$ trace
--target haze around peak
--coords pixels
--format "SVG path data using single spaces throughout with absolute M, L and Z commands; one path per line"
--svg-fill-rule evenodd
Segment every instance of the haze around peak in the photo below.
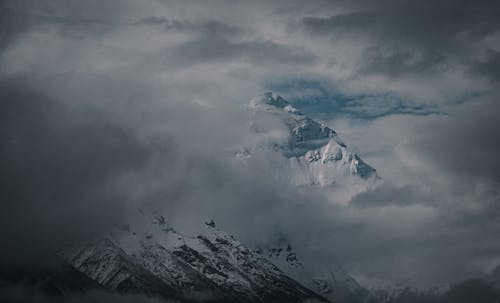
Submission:
M 500 162 L 498 87 L 499 30 L 498 5 L 490 1 L 465 2 L 365 1 L 244 1 L 238 3 L 195 1 L 1 1 L 0 82 L 0 175 L 2 210 L 0 214 L 1 266 L 43 264 L 45 254 L 70 241 L 109 231 L 115 222 L 130 218 L 138 207 L 161 210 L 179 228 L 193 234 L 207 216 L 250 247 L 263 238 L 286 235 L 299 254 L 319 267 L 326 262 L 336 262 L 365 284 L 383 280 L 427 286 L 479 275 L 500 264 L 499 221 Z M 253 144 L 287 137 L 288 127 L 270 122 L 272 132 L 252 133 L 248 103 L 254 96 L 269 90 L 283 96 L 293 108 L 335 131 L 345 144 L 383 177 L 383 185 L 365 192 L 349 187 L 348 200 L 318 189 L 294 185 L 271 176 L 270 171 L 279 172 L 280 154 L 270 150 L 249 159 L 246 165 L 234 165 L 233 154 Z

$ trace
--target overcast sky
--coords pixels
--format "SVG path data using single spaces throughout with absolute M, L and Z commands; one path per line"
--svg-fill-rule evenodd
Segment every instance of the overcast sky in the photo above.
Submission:
M 30 262 L 36 250 L 49 250 L 76 238 L 106 230 L 113 221 L 126 220 L 129 205 L 162 209 L 173 222 L 189 230 L 192 223 L 213 216 L 226 230 L 239 236 L 244 242 L 254 246 L 264 237 L 286 234 L 306 259 L 340 264 L 366 284 L 381 280 L 409 280 L 416 285 L 450 282 L 488 271 L 500 263 L 500 104 L 500 5 L 494 1 L 362 1 L 161 1 L 94 1 L 19 1 L 0 1 L 0 201 L 0 230 L 5 264 Z M 246 104 L 254 96 L 272 89 L 304 112 L 334 128 L 348 145 L 376 169 L 385 182 L 378 189 L 355 196 L 347 203 L 334 203 L 320 191 L 299 189 L 267 178 L 266 169 L 273 161 L 273 155 L 256 159 L 247 167 L 235 166 L 227 160 L 231 152 L 249 144 Z

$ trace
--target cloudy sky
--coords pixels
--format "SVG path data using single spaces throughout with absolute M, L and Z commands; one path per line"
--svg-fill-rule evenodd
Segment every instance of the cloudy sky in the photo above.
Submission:
M 139 1 L 29 1 L 0 1 L 0 179 L 2 264 L 39 264 L 36 252 L 47 251 L 73 240 L 104 230 L 113 222 L 127 219 L 129 206 L 162 209 L 172 221 L 188 230 L 203 217 L 214 217 L 224 228 L 252 246 L 264 238 L 285 233 L 306 259 L 340 264 L 363 282 L 404 280 L 419 285 L 449 282 L 485 272 L 500 264 L 500 135 L 500 88 L 500 6 L 492 1 L 341 1 Z M 380 187 L 338 203 L 320 191 L 301 189 L 264 177 L 273 157 L 256 158 L 247 168 L 228 163 L 228 155 L 249 143 L 246 103 L 254 96 L 270 90 L 280 94 L 305 113 L 337 130 L 346 143 L 376 169 L 385 182 Z

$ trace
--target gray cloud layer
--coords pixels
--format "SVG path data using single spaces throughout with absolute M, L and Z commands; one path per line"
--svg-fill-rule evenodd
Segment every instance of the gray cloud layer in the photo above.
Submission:
M 3 252 L 1 265 L 15 266 L 16 261 L 40 262 L 37 258 L 56 249 L 65 241 L 73 241 L 110 227 L 114 217 L 120 218 L 123 209 L 122 205 L 123 194 L 113 190 L 113 179 L 125 172 L 140 166 L 149 153 L 134 136 L 133 132 L 127 127 L 112 123 L 94 109 L 71 109 L 29 88 L 25 82 L 17 80 L 0 82 L 2 106 L 0 134 L 2 145 L 0 160 L 1 172 L 2 227 L 1 232 Z
M 0 7 L 0 82 L 1 198 L 4 207 L 0 216 L 2 247 L 9 247 L 4 260 L 33 263 L 33 251 L 50 251 L 64 242 L 106 230 L 110 222 L 127 220 L 127 206 L 162 208 L 181 228 L 195 230 L 194 223 L 209 215 L 250 244 L 285 233 L 304 257 L 318 263 L 338 261 L 361 277 L 385 279 L 414 278 L 416 284 L 457 279 L 491 268 L 499 261 L 498 233 L 499 143 L 495 133 L 499 126 L 498 91 L 499 7 L 492 2 L 423 2 L 313 1 L 305 5 L 300 2 L 242 2 L 235 6 L 225 2 L 127 1 L 6 1 Z M 309 113 L 331 123 L 350 144 L 375 166 L 387 182 L 381 188 L 356 196 L 348 206 L 329 203 L 336 198 L 321 192 L 298 189 L 269 178 L 268 170 L 276 162 L 271 153 L 255 159 L 247 168 L 227 162 L 227 155 L 254 140 L 248 133 L 246 101 L 272 84 Z M 356 119 L 369 116 L 370 121 Z
M 464 50 L 463 42 L 477 41 L 496 32 L 499 26 L 498 15 L 500 9 L 496 3 L 489 1 L 477 1 L 473 3 L 466 1 L 450 1 L 444 0 L 431 2 L 423 1 L 387 1 L 374 6 L 367 1 L 359 4 L 353 11 L 328 17 L 306 17 L 301 21 L 306 31 L 316 34 L 325 34 L 350 35 L 355 33 L 372 37 L 383 43 L 392 44 L 404 43 L 419 48 L 431 48 L 459 53 Z M 468 41 L 460 40 L 465 37 Z

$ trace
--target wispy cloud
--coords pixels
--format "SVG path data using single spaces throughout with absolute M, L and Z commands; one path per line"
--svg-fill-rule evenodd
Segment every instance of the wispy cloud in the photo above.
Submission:
M 137 203 L 165 209 L 176 223 L 188 228 L 201 217 L 212 216 L 225 228 L 250 244 L 279 232 L 289 234 L 293 242 L 304 243 L 301 253 L 314 262 L 342 261 L 349 268 L 369 276 L 417 275 L 419 282 L 465 276 L 486 268 L 498 259 L 498 192 L 498 97 L 499 5 L 490 1 L 468 2 L 374 1 L 297 1 L 197 2 L 176 1 L 3 1 L 0 7 L 0 60 L 1 130 L 0 169 L 4 207 L 0 216 L 2 239 L 15 243 L 34 238 L 57 246 L 68 231 L 89 232 L 81 221 L 101 222 L 117 213 L 121 215 L 122 206 Z M 356 196 L 348 208 L 332 204 L 326 193 L 299 189 L 268 179 L 269 169 L 277 169 L 272 153 L 263 155 L 245 168 L 234 168 L 223 156 L 250 142 L 246 104 L 253 96 L 270 89 L 284 96 L 302 111 L 334 127 L 350 146 L 374 165 L 387 184 L 375 191 Z M 25 257 L 23 245 L 13 245 L 13 256 Z M 474 256 L 475 248 L 488 252 Z

